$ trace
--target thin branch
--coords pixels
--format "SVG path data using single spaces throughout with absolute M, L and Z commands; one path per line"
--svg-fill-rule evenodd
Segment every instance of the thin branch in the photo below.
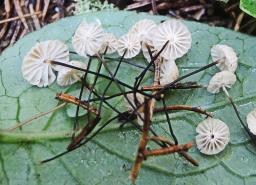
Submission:
M 13 127 L 6 130 L 10 131 L 14 131 L 14 130 L 30 123 L 35 120 L 44 116 L 57 110 L 63 108 L 66 104 L 67 103 L 63 103 L 59 105 L 45 112 L 44 112 L 37 114 L 30 118 L 22 122 L 16 123 L 17 124 Z

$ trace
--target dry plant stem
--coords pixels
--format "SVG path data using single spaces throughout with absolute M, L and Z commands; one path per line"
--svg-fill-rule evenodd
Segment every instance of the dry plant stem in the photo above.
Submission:
M 207 111 L 202 109 L 198 107 L 195 107 L 187 105 L 173 105 L 171 106 L 162 107 L 156 108 L 155 107 L 154 112 L 161 112 L 166 110 L 169 111 L 184 110 L 192 111 L 198 113 L 203 114 L 210 117 L 213 117 L 212 113 L 208 112 Z
M 138 175 L 139 171 L 141 167 L 142 162 L 144 159 L 144 155 L 143 155 L 147 144 L 148 142 L 148 135 L 150 127 L 151 122 L 150 115 L 150 109 L 151 101 L 153 100 L 145 99 L 144 106 L 144 122 L 143 126 L 142 135 L 140 141 L 138 150 L 135 162 L 134 163 L 129 177 L 133 183 L 134 183 Z
M 110 119 L 101 127 L 89 137 L 87 138 L 76 146 L 70 149 L 56 155 L 55 156 L 45 160 L 39 162 L 42 164 L 42 163 L 46 163 L 54 160 L 60 157 L 65 155 L 66 154 L 67 154 L 76 149 L 79 148 L 87 143 L 91 140 L 104 128 L 114 120 L 119 117 L 118 116 L 118 115 L 114 117 L 113 117 Z
M 162 89 L 157 92 L 156 96 L 160 96 L 162 94 L 168 89 L 171 87 L 175 86 L 176 83 L 188 77 L 198 73 L 211 67 L 214 66 L 220 62 L 221 61 L 215 61 L 217 62 L 213 62 L 196 70 L 189 73 L 180 77 L 172 82 L 166 85 L 164 85 L 164 87 Z
M 25 28 L 25 29 L 29 30 L 29 28 L 25 18 L 24 17 L 23 13 L 21 9 L 20 2 L 16 0 L 14 2 L 13 0 L 15 8 L 17 13 L 23 24 Z
M 172 87 L 169 89 L 186 89 L 199 88 L 203 88 L 203 86 L 196 83 L 190 82 L 188 83 L 178 83 L 176 84 Z M 160 90 L 164 88 L 164 85 L 154 85 L 152 86 L 143 86 L 141 89 L 141 90 L 146 91 L 151 91 Z
M 3 20 L 0 21 L 0 24 L 2 24 L 13 21 L 18 20 L 22 18 L 24 18 L 31 17 L 42 13 L 40 11 L 38 12 L 27 14 L 23 15 L 25 16 L 19 17 L 20 16 L 10 18 Z
M 239 31 L 240 27 L 242 21 L 244 16 L 244 12 L 243 12 L 241 13 L 240 13 L 236 21 L 236 23 L 234 29 L 235 31 Z
M 89 135 L 96 126 L 100 120 L 100 117 L 97 116 L 95 119 L 91 120 L 89 120 L 88 124 L 84 127 L 80 133 L 74 138 L 72 142 L 68 145 L 67 150 L 72 150 L 76 148 L 87 135 Z
M 157 10 L 156 1 L 157 0 L 151 0 L 152 10 L 154 15 L 158 14 Z
M 177 152 L 182 156 L 189 162 L 195 166 L 199 166 L 199 163 L 194 159 L 185 151 L 179 151 L 181 152 Z M 163 137 L 159 136 L 155 137 L 157 136 L 153 136 L 149 138 L 149 140 L 156 141 L 160 141 L 165 143 L 169 145 L 170 146 L 174 146 L 175 144 Z
M 144 151 L 143 155 L 146 157 L 153 156 L 166 155 L 172 153 L 184 151 L 186 151 L 192 147 L 194 145 L 191 143 L 186 143 L 188 144 L 180 145 L 176 145 L 163 148 L 159 149 L 147 150 Z
M 68 94 L 62 93 L 57 93 L 56 98 L 57 99 L 65 102 L 75 104 L 73 105 L 78 105 L 85 109 L 86 110 L 96 115 L 100 115 L 99 114 L 96 108 L 95 108 L 91 106 L 90 105 L 88 109 L 88 104 L 86 102 L 82 101 L 75 97 Z
M 239 112 L 232 98 L 229 94 L 226 88 L 226 87 L 223 86 L 222 88 L 224 92 L 232 106 L 238 119 L 245 130 L 250 137 L 254 145 L 256 146 L 256 136 L 250 132 L 250 131 L 243 121 L 241 117 L 240 116 Z
M 62 108 L 67 104 L 65 103 L 63 103 L 59 105 L 45 112 L 44 112 L 37 114 L 30 118 L 22 122 L 17 123 L 14 127 L 7 129 L 9 131 L 14 131 L 16 129 L 28 124 L 37 119 L 46 115 Z

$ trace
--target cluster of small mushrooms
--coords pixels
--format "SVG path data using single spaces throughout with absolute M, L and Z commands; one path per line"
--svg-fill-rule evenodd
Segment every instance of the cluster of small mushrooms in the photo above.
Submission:
M 81 80 L 84 72 L 76 69 L 73 69 L 51 63 L 51 61 L 55 61 L 85 69 L 87 68 L 85 61 L 87 62 L 89 56 L 96 56 L 102 54 L 111 54 L 117 52 L 119 56 L 128 59 L 134 58 L 141 52 L 149 64 L 152 60 L 152 55 L 155 56 L 161 49 L 162 51 L 158 57 L 160 74 L 159 85 L 168 85 L 179 78 L 179 71 L 175 60 L 185 55 L 191 47 L 192 40 L 190 31 L 181 21 L 175 20 L 167 20 L 157 25 L 154 21 L 147 19 L 143 19 L 134 24 L 127 33 L 119 38 L 114 35 L 103 30 L 100 23 L 83 21 L 78 27 L 75 32 L 72 39 L 72 45 L 75 52 L 84 58 L 84 62 L 70 60 L 68 46 L 62 42 L 57 40 L 49 40 L 38 43 L 28 52 L 23 61 L 22 68 L 23 77 L 31 84 L 40 87 L 46 87 L 52 84 L 56 78 L 56 72 L 58 72 L 57 79 L 57 83 L 61 86 L 66 86 L 71 85 Z M 227 89 L 232 87 L 236 81 L 236 77 L 235 72 L 237 68 L 238 64 L 237 56 L 235 52 L 230 46 L 218 44 L 211 47 L 211 53 L 212 61 L 216 63 L 220 71 L 213 76 L 208 84 L 207 91 L 214 94 L 218 93 L 221 89 L 230 98 Z M 198 134 L 196 137 L 197 148 L 204 154 L 209 155 L 217 154 L 223 150 L 229 142 L 230 138 L 230 134 L 228 126 L 222 121 L 218 119 L 208 117 L 197 126 L 196 131 Z M 248 127 L 253 134 L 256 134 L 256 110 L 248 114 L 247 119 Z M 128 94 L 128 99 L 131 103 L 127 102 L 127 106 L 129 110 L 134 110 L 136 103 L 133 94 Z M 139 125 L 143 125 L 143 111 L 139 111 L 138 121 Z M 144 100 L 144 96 L 138 93 L 137 100 L 141 104 Z

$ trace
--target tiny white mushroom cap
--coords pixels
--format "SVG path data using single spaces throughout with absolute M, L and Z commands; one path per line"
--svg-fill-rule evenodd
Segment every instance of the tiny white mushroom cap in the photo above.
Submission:
M 134 24 L 129 31 L 130 34 L 135 34 L 140 38 L 138 39 L 142 42 L 148 39 L 149 35 L 150 32 L 157 26 L 155 22 L 151 20 L 147 19 L 142 19 L 144 20 L 141 20 Z
M 45 87 L 52 84 L 55 80 L 56 78 L 55 74 L 52 70 L 60 70 L 62 66 L 54 65 L 51 64 L 47 61 L 55 61 L 64 63 L 68 63 L 69 61 L 69 53 L 68 48 L 63 42 L 56 40 L 47 40 L 49 41 L 45 41 L 38 43 L 34 46 L 31 49 L 26 55 L 23 60 L 22 67 L 22 72 L 24 79 L 28 81 L 30 84 L 35 85 L 39 87 Z
M 59 71 L 58 75 L 57 80 L 58 85 L 62 86 L 66 86 L 71 85 L 80 80 L 84 73 L 84 72 L 79 70 L 67 68 L 68 69 L 64 69 L 60 71 Z M 84 63 L 77 61 L 70 61 L 70 65 L 84 69 L 88 68 L 86 67 L 88 66 Z
M 129 34 L 129 33 L 120 37 L 117 43 L 117 51 L 120 56 L 123 56 L 124 52 L 126 51 L 124 58 L 130 58 L 134 57 L 139 54 L 141 47 L 140 41 L 138 37 L 134 34 Z
M 212 155 L 217 154 L 222 151 L 223 151 L 226 146 L 229 142 L 230 138 L 230 134 L 228 126 L 222 121 L 218 119 L 208 118 L 206 119 L 197 125 L 196 131 L 198 134 L 196 137 L 196 141 L 197 147 L 200 151 L 200 152 L 205 154 L 208 155 Z
M 235 84 L 236 80 L 236 75 L 233 73 L 229 71 L 223 71 L 216 73 L 211 79 L 207 88 L 207 91 L 214 94 L 219 92 L 220 90 L 220 88 L 225 87 L 230 88 Z
M 117 38 L 113 35 L 115 34 L 109 33 L 105 33 L 104 40 L 104 41 L 101 47 L 100 52 L 100 53 L 104 53 L 106 51 L 107 54 L 111 54 L 115 52 L 117 47 Z M 107 48 L 107 52 L 106 50 Z
M 256 135 L 256 109 L 254 109 L 254 110 L 250 112 L 247 116 L 247 124 L 249 129 L 252 134 Z
M 237 59 L 238 61 L 237 56 L 233 48 L 230 47 L 226 45 L 218 44 L 219 45 L 214 45 L 211 49 L 211 54 L 213 62 L 218 61 L 219 59 L 220 63 L 216 65 L 219 69 L 223 71 L 224 70 L 234 72 L 236 71 L 238 64 Z
M 177 79 L 179 76 L 179 71 L 177 66 L 174 60 L 170 59 L 171 60 L 164 60 L 162 64 L 161 63 L 160 72 L 160 83 L 161 85 L 165 85 L 170 83 Z
M 188 51 L 191 47 L 192 37 L 191 39 L 191 34 L 187 27 L 181 22 L 176 20 L 169 20 L 160 24 L 154 31 L 155 32 L 152 31 L 153 44 L 154 46 L 157 50 L 161 50 L 164 45 L 167 41 L 169 41 L 166 47 L 163 51 L 161 55 L 162 56 L 166 59 L 174 59 L 174 60 L 181 57 L 188 52 Z
M 105 35 L 105 34 L 100 24 L 98 23 L 88 23 L 85 21 L 83 21 L 78 27 L 74 34 L 73 38 L 72 39 L 72 43 L 73 47 L 78 54 L 85 57 L 88 55 L 92 56 L 98 53 L 104 41 Z
M 125 98 L 125 105 L 128 109 L 129 110 L 133 111 L 134 110 L 133 106 L 134 107 L 136 108 L 137 106 L 135 104 L 134 94 L 133 93 L 129 93 L 128 95 L 127 93 L 127 97 L 130 102 L 128 102 Z M 143 120 L 141 119 L 144 119 L 143 105 L 142 107 L 138 109 L 138 111 L 137 120 L 138 124 L 142 126 L 143 124 Z M 144 96 L 138 93 L 136 93 L 136 97 L 138 101 L 139 104 L 142 104 L 144 102 L 145 98 Z

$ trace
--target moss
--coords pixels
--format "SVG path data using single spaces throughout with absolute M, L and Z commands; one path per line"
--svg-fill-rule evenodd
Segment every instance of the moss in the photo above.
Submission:
M 102 2 L 99 0 L 76 0 L 77 4 L 76 2 L 75 14 L 77 15 L 89 12 L 93 12 L 103 10 L 108 10 L 117 9 L 114 5 L 109 3 L 105 0 L 106 1 Z

